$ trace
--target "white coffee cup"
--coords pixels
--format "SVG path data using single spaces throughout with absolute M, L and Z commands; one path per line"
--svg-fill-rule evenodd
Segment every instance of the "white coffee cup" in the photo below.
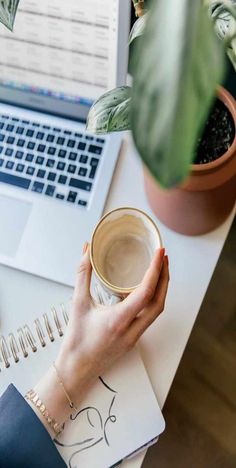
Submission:
M 91 262 L 93 270 L 93 281 L 94 285 L 92 293 L 94 299 L 105 304 L 111 304 L 119 301 L 126 295 L 130 293 L 139 286 L 156 250 L 162 247 L 162 242 L 160 232 L 152 219 L 145 213 L 139 209 L 127 207 L 122 207 L 105 214 L 96 226 L 92 236 L 90 252 Z

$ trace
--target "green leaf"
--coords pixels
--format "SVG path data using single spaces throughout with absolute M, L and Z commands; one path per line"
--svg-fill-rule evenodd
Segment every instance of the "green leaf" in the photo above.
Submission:
M 202 0 L 154 0 L 142 41 L 138 44 L 134 54 L 133 69 L 134 81 L 131 112 L 131 123 L 135 142 L 142 159 L 151 172 L 161 185 L 167 188 L 173 187 L 184 181 L 189 172 L 197 139 L 205 121 L 214 97 L 217 85 L 223 77 L 224 63 L 224 57 L 221 44 L 215 33 L 206 8 L 202 4 Z
M 236 71 L 236 0 L 229 0 L 213 1 L 211 0 L 209 8 L 210 14 L 214 22 L 216 32 L 221 40 L 223 40 L 224 46 L 229 57 Z
M 148 13 L 146 13 L 146 14 L 142 16 L 137 20 L 136 20 L 130 33 L 129 40 L 129 44 L 131 44 L 135 38 L 142 36 L 145 29 L 146 24 L 148 16 Z
M 0 22 L 4 24 L 8 29 L 12 31 L 13 29 L 16 14 L 19 3 L 20 0 L 0 0 Z
M 110 91 L 101 96 L 93 105 L 90 110 L 87 120 L 87 130 L 98 134 L 119 131 L 130 130 L 130 117 L 131 95 L 131 87 L 123 86 Z

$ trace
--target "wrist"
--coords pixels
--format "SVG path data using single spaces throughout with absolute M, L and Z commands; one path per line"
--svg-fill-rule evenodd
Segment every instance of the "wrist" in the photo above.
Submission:
M 88 386 L 84 372 L 81 373 L 85 376 L 81 379 L 79 375 L 74 376 L 74 366 L 67 358 L 65 362 L 64 354 L 61 354 L 56 361 L 56 367 L 58 371 L 58 376 L 54 367 L 52 365 L 47 372 L 33 389 L 37 394 L 51 417 L 61 426 L 75 411 L 70 405 L 69 399 L 73 402 L 77 409 L 80 405 L 88 390 Z M 38 407 L 31 402 L 27 400 L 28 403 L 46 428 L 52 438 L 55 438 L 55 433 L 49 425 L 46 419 L 40 411 Z M 63 383 L 63 387 L 60 383 L 60 379 Z
M 57 358 L 55 362 L 55 366 L 57 370 L 57 379 L 62 381 L 64 387 L 71 400 L 77 408 L 81 403 L 84 398 L 85 398 L 88 391 L 95 379 L 92 374 L 90 368 L 89 363 L 85 362 L 72 352 L 65 349 L 62 349 Z

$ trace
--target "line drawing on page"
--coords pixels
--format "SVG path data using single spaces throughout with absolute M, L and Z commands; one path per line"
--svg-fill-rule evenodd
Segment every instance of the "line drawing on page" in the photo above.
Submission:
M 65 450 L 71 449 L 71 452 L 69 456 L 68 464 L 69 468 L 79 468 L 79 461 L 78 457 L 81 452 L 86 451 L 104 442 L 107 447 L 110 447 L 109 436 L 109 423 L 115 424 L 117 421 L 117 417 L 114 413 L 113 407 L 118 396 L 118 392 L 112 388 L 100 377 L 98 377 L 104 389 L 109 392 L 109 404 L 106 415 L 103 415 L 101 410 L 100 410 L 95 406 L 87 406 L 78 411 L 76 414 L 70 416 L 69 423 L 76 421 L 78 422 L 81 418 L 85 419 L 86 428 L 93 433 L 91 437 L 85 437 L 81 434 L 76 433 L 76 437 L 80 437 L 80 440 L 69 440 L 70 437 L 63 433 L 59 440 L 54 441 L 57 446 Z M 64 429 L 66 429 L 68 423 L 64 423 Z

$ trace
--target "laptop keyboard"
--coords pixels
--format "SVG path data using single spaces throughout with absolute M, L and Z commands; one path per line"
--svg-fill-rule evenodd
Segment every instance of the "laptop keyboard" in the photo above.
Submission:
M 62 201 L 86 207 L 89 203 L 91 194 L 103 153 L 105 142 L 104 138 L 97 138 L 86 133 L 77 133 L 58 127 L 54 127 L 5 115 L 0 115 L 0 182 L 8 184 Z

